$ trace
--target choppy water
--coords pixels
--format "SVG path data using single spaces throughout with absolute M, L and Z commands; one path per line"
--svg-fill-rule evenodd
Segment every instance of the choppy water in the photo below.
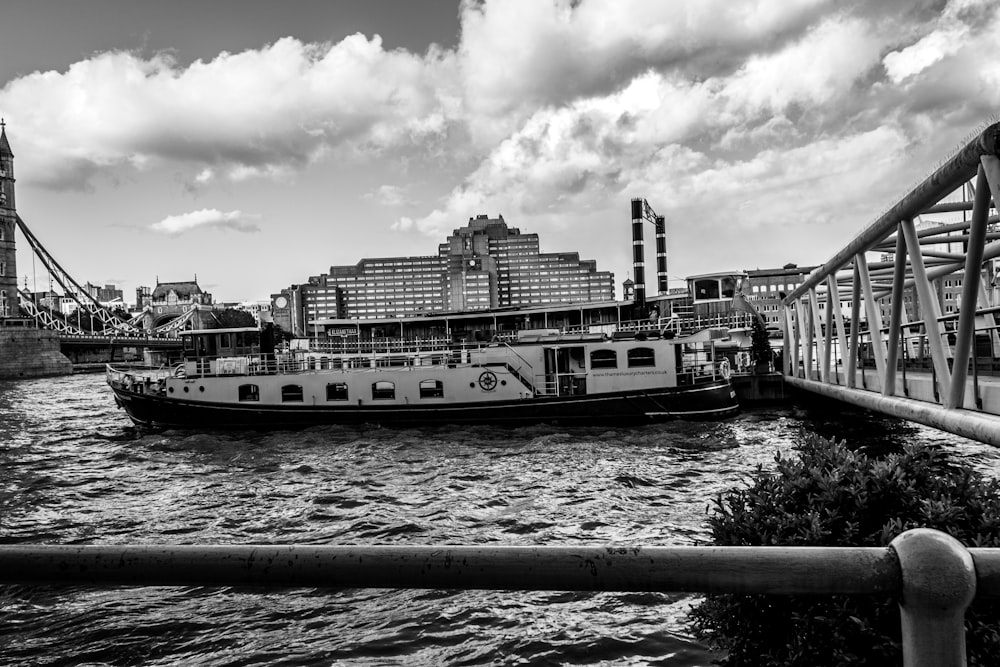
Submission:
M 516 429 L 442 427 L 416 430 L 329 427 L 267 433 L 137 432 L 115 404 L 100 375 L 0 383 L 0 543 L 38 543 L 561 544 L 691 545 L 707 537 L 706 508 L 714 494 L 737 484 L 759 463 L 770 466 L 776 452 L 787 453 L 805 431 L 871 441 L 908 439 L 938 442 L 991 471 L 1000 470 L 998 450 L 896 421 L 794 408 L 749 411 L 731 421 L 614 428 L 537 427 Z M 686 634 L 684 614 L 692 599 L 683 595 L 474 591 L 296 590 L 263 593 L 231 588 L 108 588 L 0 586 L 0 665 L 620 665 L 708 666 L 714 656 Z

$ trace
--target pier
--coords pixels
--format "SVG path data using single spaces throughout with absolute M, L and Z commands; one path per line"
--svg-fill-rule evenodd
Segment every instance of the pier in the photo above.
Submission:
M 792 387 L 1000 446 L 1000 392 L 994 379 L 981 374 L 1000 353 L 995 304 L 990 303 L 982 273 L 983 261 L 1000 256 L 1000 235 L 994 229 L 1000 197 L 1000 123 L 985 128 L 914 189 L 875 220 L 784 299 L 784 375 Z M 963 210 L 971 214 L 964 222 L 918 229 L 915 222 L 920 215 Z M 961 291 L 958 314 L 942 313 L 940 289 L 945 280 Z M 946 196 L 959 189 L 972 193 L 972 200 L 965 203 L 941 202 Z M 871 262 L 869 254 L 881 253 L 892 261 Z M 888 320 L 884 319 L 880 304 L 889 303 Z M 850 304 L 849 322 L 840 304 Z

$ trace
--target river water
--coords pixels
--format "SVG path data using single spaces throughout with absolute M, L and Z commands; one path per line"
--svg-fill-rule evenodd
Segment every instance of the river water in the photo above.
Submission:
M 836 413 L 798 407 L 748 410 L 731 421 L 595 428 L 537 427 L 513 429 L 440 427 L 415 430 L 327 427 L 265 433 L 139 432 L 116 407 L 101 375 L 0 383 L 0 543 L 301 544 L 691 545 L 708 538 L 706 510 L 714 494 L 741 483 L 757 465 L 772 466 L 775 453 L 787 454 L 807 431 L 866 442 L 933 441 L 992 472 L 1000 471 L 1000 451 L 925 428 L 856 412 Z M 194 587 L 109 588 L 0 586 L 0 665 L 637 665 L 708 666 L 715 656 L 688 634 L 684 618 L 693 598 L 685 595 L 474 591 L 306 590 L 256 592 L 245 589 Z

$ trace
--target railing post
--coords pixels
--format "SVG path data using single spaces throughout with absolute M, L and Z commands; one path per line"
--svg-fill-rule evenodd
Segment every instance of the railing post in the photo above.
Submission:
M 894 539 L 890 545 L 895 551 L 899 560 L 902 580 L 902 591 L 900 602 L 903 657 L 904 667 L 964 667 L 966 663 L 966 650 L 964 624 L 964 613 L 976 592 L 976 577 L 972 557 L 962 544 L 947 534 L 931 529 L 921 528 L 907 531 Z

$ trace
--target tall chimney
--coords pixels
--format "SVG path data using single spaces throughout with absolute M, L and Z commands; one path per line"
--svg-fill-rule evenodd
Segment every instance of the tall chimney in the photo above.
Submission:
M 658 294 L 664 295 L 669 292 L 668 282 L 665 221 L 664 216 L 656 216 L 655 223 L 656 245 L 657 278 L 658 288 Z
M 634 286 L 635 294 L 634 305 L 639 308 L 644 307 L 645 303 L 644 256 L 643 230 L 644 212 L 646 204 L 645 200 L 641 198 L 633 198 L 631 201 L 632 221 Z

